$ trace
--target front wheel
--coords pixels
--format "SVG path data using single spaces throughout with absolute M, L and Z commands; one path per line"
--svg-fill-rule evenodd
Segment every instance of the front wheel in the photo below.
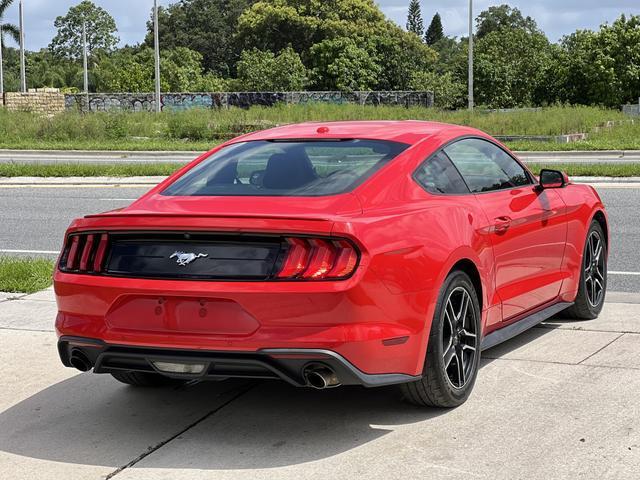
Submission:
M 410 402 L 420 406 L 450 408 L 458 406 L 466 401 L 473 388 L 478 371 L 480 355 L 480 309 L 476 291 L 468 275 L 461 271 L 454 271 L 447 277 L 439 294 L 429 337 L 423 377 L 417 381 L 401 385 L 402 394 Z
M 578 293 L 574 305 L 565 310 L 561 315 L 569 318 L 585 320 L 597 318 L 603 307 L 606 293 L 607 281 L 607 246 L 603 230 L 598 221 L 593 220 L 588 231 L 583 254 Z

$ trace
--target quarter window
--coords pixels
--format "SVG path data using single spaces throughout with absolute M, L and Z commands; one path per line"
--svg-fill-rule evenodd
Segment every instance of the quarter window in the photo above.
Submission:
M 444 150 L 461 174 L 469 188 L 473 193 L 485 192 L 522 186 L 531 184 L 532 180 L 524 168 L 512 157 L 499 147 L 485 140 L 479 139 L 464 139 L 447 146 Z
M 442 194 L 468 194 L 469 190 L 460 174 L 444 153 L 439 152 L 424 163 L 416 170 L 414 177 L 417 182 L 426 190 L 431 193 Z

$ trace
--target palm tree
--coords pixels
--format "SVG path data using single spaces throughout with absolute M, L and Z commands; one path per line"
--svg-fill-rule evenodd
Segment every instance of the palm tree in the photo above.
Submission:
M 12 4 L 14 0 L 0 0 L 0 93 L 3 93 L 4 89 L 3 80 L 3 71 L 2 50 L 4 43 L 4 35 L 7 34 L 18 43 L 20 42 L 20 29 L 14 25 L 4 23 L 3 19 L 8 7 Z

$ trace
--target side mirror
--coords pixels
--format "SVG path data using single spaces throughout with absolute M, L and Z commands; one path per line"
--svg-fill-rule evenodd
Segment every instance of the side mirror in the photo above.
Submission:
M 557 170 L 546 169 L 542 169 L 540 173 L 539 182 L 539 189 L 542 190 L 552 188 L 562 188 L 568 184 L 569 180 L 567 174 L 561 171 Z

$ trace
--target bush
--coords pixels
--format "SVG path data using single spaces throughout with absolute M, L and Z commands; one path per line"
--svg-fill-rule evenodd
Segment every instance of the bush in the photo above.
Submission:
M 307 72 L 299 56 L 292 48 L 288 47 L 280 52 L 276 57 L 272 51 L 262 51 L 257 49 L 245 50 L 242 54 L 237 66 L 238 70 L 238 78 L 235 84 L 239 90 L 250 91 L 299 91 L 305 88 L 307 81 Z
M 411 90 L 426 91 L 430 91 L 434 93 L 436 106 L 443 109 L 451 109 L 463 106 L 466 99 L 465 85 L 456 81 L 451 73 L 437 74 L 434 72 L 415 72 L 412 76 L 410 83 Z

